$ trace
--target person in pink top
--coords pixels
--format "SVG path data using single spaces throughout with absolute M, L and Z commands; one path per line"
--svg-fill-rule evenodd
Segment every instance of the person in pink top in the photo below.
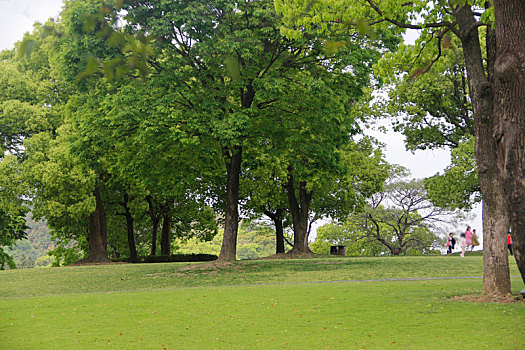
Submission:
M 468 226 L 465 232 L 465 236 L 467 249 L 472 243 L 472 238 L 473 232 L 472 234 L 471 228 L 472 227 Z

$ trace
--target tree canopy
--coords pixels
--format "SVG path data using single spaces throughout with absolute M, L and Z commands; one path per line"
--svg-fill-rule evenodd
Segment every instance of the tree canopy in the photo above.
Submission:
M 308 233 L 313 222 L 321 218 L 340 218 L 363 208 L 364 199 L 380 189 L 388 168 L 379 149 L 368 139 L 361 140 L 354 108 L 373 83 L 372 67 L 387 50 L 394 49 L 401 37 L 386 30 L 378 36 L 340 33 L 321 36 L 314 29 L 292 39 L 281 34 L 282 21 L 270 0 L 232 3 L 225 1 L 130 1 L 111 3 L 68 0 L 58 19 L 38 26 L 10 51 L 3 52 L 0 68 L 6 72 L 0 83 L 6 86 L 1 94 L 2 118 L 9 118 L 9 128 L 2 129 L 2 170 L 10 181 L 1 186 L 1 196 L 18 200 L 9 215 L 22 215 L 30 208 L 36 218 L 45 218 L 58 242 L 54 254 L 58 260 L 78 256 L 94 262 L 125 256 L 133 260 L 144 254 L 169 255 L 176 246 L 175 239 L 211 240 L 221 225 L 224 229 L 220 259 L 236 259 L 237 229 L 240 218 L 268 215 L 274 224 L 280 252 L 284 252 L 286 219 L 293 229 L 294 252 L 308 252 Z M 74 241 L 80 251 L 72 252 Z

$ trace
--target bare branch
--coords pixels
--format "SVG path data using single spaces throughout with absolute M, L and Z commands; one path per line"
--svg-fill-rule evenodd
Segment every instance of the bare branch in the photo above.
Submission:
M 441 22 L 435 22 L 420 24 L 416 24 L 404 23 L 394 19 L 385 16 L 383 12 L 379 7 L 379 5 L 375 3 L 371 0 L 365 0 L 373 10 L 387 21 L 401 28 L 412 29 L 438 28 L 443 27 L 453 28 L 457 24 L 454 22 L 445 21 Z

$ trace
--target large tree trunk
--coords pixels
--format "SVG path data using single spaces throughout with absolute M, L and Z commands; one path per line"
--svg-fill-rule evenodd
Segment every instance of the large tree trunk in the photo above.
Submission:
M 283 225 L 283 215 L 284 209 L 278 209 L 273 213 L 269 211 L 265 211 L 265 213 L 273 222 L 275 227 L 276 237 L 276 254 L 286 253 L 285 252 L 284 230 Z
M 494 92 L 494 114 L 496 122 L 495 139 L 498 146 L 498 159 L 499 169 L 504 182 L 504 191 L 502 191 L 510 218 L 512 233 L 514 255 L 523 280 L 525 283 L 525 0 L 494 0 L 495 12 L 496 54 Z
M 464 5 L 456 12 L 459 34 L 462 45 L 469 86 L 469 93 L 472 101 L 476 144 L 476 155 L 478 170 L 478 178 L 482 195 L 483 205 L 484 267 L 483 292 L 487 294 L 500 295 L 510 293 L 510 279 L 507 253 L 504 242 L 508 227 L 508 217 L 504 208 L 502 181 L 497 167 L 496 146 L 492 136 L 493 130 L 493 117 L 492 113 L 493 97 L 493 81 L 492 72 L 493 58 L 491 54 L 493 44 L 490 27 L 488 31 L 488 78 L 484 70 L 478 31 L 475 25 L 475 18 L 469 5 Z
M 90 250 L 88 257 L 82 262 L 89 262 L 104 263 L 111 262 L 108 256 L 107 245 L 107 226 L 105 213 L 103 204 L 98 187 L 95 187 L 93 194 L 95 197 L 96 203 L 96 207 L 94 212 L 89 215 L 89 229 L 88 242 Z
M 236 260 L 236 252 L 239 216 L 238 211 L 239 189 L 239 180 L 241 171 L 242 155 L 242 145 L 238 145 L 231 148 L 223 147 L 223 153 L 225 164 L 227 171 L 227 180 L 226 199 L 224 231 L 223 240 L 218 260 L 223 261 L 227 261 Z M 253 102 L 255 97 L 255 89 L 249 84 L 240 89 L 240 100 L 242 108 L 251 108 Z
M 170 210 L 166 210 L 164 213 L 163 218 L 163 223 L 161 235 L 161 255 L 163 256 L 167 256 L 171 255 L 171 236 L 172 222 L 172 218 Z
M 398 256 L 399 255 L 403 252 L 402 248 L 397 247 L 391 248 L 389 246 L 392 255 L 394 256 Z
M 294 244 L 292 249 L 287 254 L 295 254 L 312 253 L 308 245 L 308 236 L 307 232 L 308 228 L 309 208 L 312 196 L 312 193 L 307 191 L 306 186 L 306 182 L 302 181 L 299 184 L 299 200 L 297 200 L 293 175 L 290 168 L 289 171 L 287 187 L 287 193 L 289 201 L 290 210 L 292 218 L 294 234 Z
M 148 195 L 146 198 L 146 200 L 148 204 L 148 214 L 150 217 L 152 221 L 152 231 L 151 246 L 151 250 L 150 254 L 151 256 L 155 256 L 156 255 L 157 247 L 157 235 L 158 229 L 162 215 L 162 213 L 158 214 L 155 210 L 155 206 L 154 206 L 152 197 Z
M 138 256 L 137 252 L 135 239 L 134 234 L 134 222 L 129 206 L 129 197 L 126 192 L 124 195 L 124 205 L 126 222 L 127 232 L 127 236 L 129 249 L 130 259 L 133 263 L 138 261 Z
M 224 234 L 220 253 L 219 260 L 226 261 L 236 260 L 236 251 L 239 215 L 238 214 L 239 182 L 242 158 L 242 146 L 236 146 L 230 155 L 229 151 L 225 151 L 225 163 L 227 170 L 227 186 L 225 215 Z

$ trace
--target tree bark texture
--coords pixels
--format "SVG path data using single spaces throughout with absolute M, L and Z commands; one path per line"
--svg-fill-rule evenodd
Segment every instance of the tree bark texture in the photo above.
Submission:
M 163 218 L 163 222 L 161 234 L 161 255 L 163 256 L 167 256 L 171 255 L 171 236 L 172 222 L 172 218 L 170 210 L 166 210 L 164 213 Z
M 497 143 L 498 164 L 504 184 L 503 194 L 505 198 L 506 207 L 510 215 L 511 233 L 513 244 L 514 255 L 523 280 L 525 283 L 525 0 L 494 0 L 495 17 L 496 51 L 494 94 L 494 114 L 496 122 L 494 136 Z
M 225 151 L 225 163 L 227 171 L 227 185 L 226 198 L 225 219 L 223 240 L 219 257 L 219 260 L 226 261 L 236 260 L 236 251 L 239 215 L 238 212 L 239 185 L 242 157 L 242 146 L 235 146 L 231 155 L 229 151 Z
M 302 181 L 300 182 L 298 191 L 299 195 L 299 200 L 297 199 L 293 175 L 291 171 L 289 171 L 287 187 L 286 186 L 292 220 L 294 235 L 294 244 L 292 249 L 287 254 L 291 254 L 312 253 L 308 245 L 308 236 L 307 232 L 308 228 L 309 209 L 312 197 L 312 193 L 307 191 L 306 186 L 306 182 Z
M 482 214 L 484 245 L 484 268 L 483 293 L 493 295 L 503 295 L 510 292 L 510 278 L 505 240 L 508 230 L 508 216 L 505 209 L 503 194 L 503 185 L 497 165 L 496 145 L 492 136 L 494 125 L 492 112 L 493 100 L 493 78 L 491 74 L 493 62 L 491 55 L 494 43 L 491 39 L 491 29 L 488 27 L 488 70 L 486 74 L 484 68 L 479 39 L 479 33 L 475 25 L 476 20 L 469 5 L 464 5 L 459 8 L 456 14 L 459 34 L 462 45 L 469 86 L 469 93 L 471 98 L 474 118 L 478 177 L 483 203 L 483 210 Z
M 98 187 L 95 188 L 93 192 L 96 202 L 96 206 L 94 212 L 89 215 L 89 229 L 88 242 L 90 250 L 88 257 L 83 262 L 111 262 L 108 256 L 107 243 L 107 225 L 105 211 Z

